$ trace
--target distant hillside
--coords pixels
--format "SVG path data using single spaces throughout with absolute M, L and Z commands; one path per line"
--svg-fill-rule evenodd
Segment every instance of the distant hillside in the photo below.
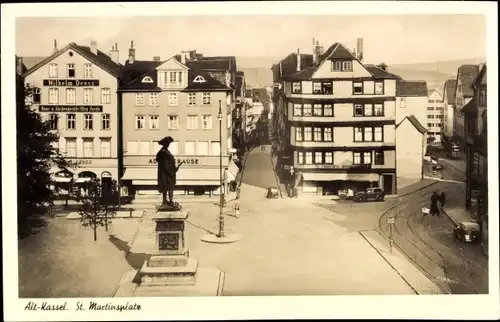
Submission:
M 486 62 L 486 57 L 477 57 L 475 58 L 464 59 L 458 60 L 454 60 L 434 62 L 415 63 L 409 64 L 388 64 L 390 68 L 409 70 L 416 71 L 431 71 L 446 74 L 456 75 L 457 70 L 460 65 L 469 64 L 478 64 Z
M 389 65 L 388 71 L 395 74 L 400 76 L 406 80 L 419 80 L 426 81 L 428 89 L 438 89 L 443 87 L 446 80 L 456 77 L 452 74 L 441 73 L 433 71 L 417 70 L 406 69 L 402 68 L 395 68 Z
M 254 68 L 237 68 L 244 73 L 245 77 L 245 81 L 247 85 L 247 88 L 259 88 L 268 86 L 272 85 L 273 80 L 273 76 L 270 67 L 266 68 L 260 67 Z

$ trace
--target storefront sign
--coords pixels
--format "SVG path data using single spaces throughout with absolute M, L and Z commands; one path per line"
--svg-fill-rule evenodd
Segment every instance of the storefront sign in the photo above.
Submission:
M 99 80 L 88 80 L 86 79 L 82 80 L 76 79 L 66 80 L 68 79 L 62 80 L 55 79 L 53 80 L 52 80 L 47 79 L 43 80 L 43 86 L 52 86 L 69 87 L 73 87 L 94 86 L 99 86 Z
M 187 159 L 176 159 L 176 164 L 180 164 L 182 161 L 184 164 L 191 165 L 196 165 L 200 164 L 199 161 L 199 159 L 189 158 Z M 153 164 L 157 163 L 156 160 L 157 159 L 151 158 L 153 159 L 149 159 L 149 164 Z
M 96 106 L 95 105 L 91 106 L 87 106 L 63 105 L 40 105 L 39 107 L 39 111 L 42 112 L 103 112 L 103 107 L 102 105 Z
M 88 165 L 92 164 L 92 160 L 90 159 L 81 159 L 76 160 L 69 160 L 70 163 L 77 165 Z

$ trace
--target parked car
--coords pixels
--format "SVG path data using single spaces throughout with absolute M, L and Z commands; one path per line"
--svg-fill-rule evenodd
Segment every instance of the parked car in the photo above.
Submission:
M 478 223 L 474 222 L 461 222 L 454 230 L 455 237 L 461 241 L 467 243 L 476 243 L 480 242 L 481 238 L 480 227 Z
M 385 192 L 380 188 L 376 187 L 378 188 L 367 188 L 366 191 L 356 191 L 354 194 L 353 200 L 357 202 L 362 202 L 371 200 L 378 201 L 383 201 L 385 196 Z

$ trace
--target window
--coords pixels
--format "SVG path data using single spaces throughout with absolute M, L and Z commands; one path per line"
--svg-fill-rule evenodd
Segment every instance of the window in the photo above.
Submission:
M 76 76 L 75 71 L 75 64 L 67 64 L 67 77 L 70 78 L 74 78 Z
M 356 165 L 367 164 L 371 164 L 371 152 L 354 152 L 353 155 L 353 163 Z
M 76 102 L 76 89 L 74 88 L 67 88 L 66 91 L 66 104 L 75 104 Z
M 311 152 L 306 152 L 305 155 L 305 163 L 308 164 L 312 164 L 313 162 L 313 153 Z
M 211 155 L 219 155 L 220 153 L 220 142 L 217 142 L 213 141 L 212 143 L 211 141 L 210 151 Z
M 332 128 L 326 127 L 323 130 L 323 140 L 326 141 L 333 141 Z
M 302 106 L 299 104 L 294 104 L 294 116 L 302 116 Z
M 111 156 L 111 140 L 108 138 L 102 138 L 100 139 L 101 151 L 101 157 L 104 158 L 110 158 Z
M 56 104 L 58 103 L 58 99 L 59 95 L 58 90 L 57 88 L 49 88 L 49 104 Z
M 50 126 L 51 130 L 57 130 L 58 128 L 58 115 L 56 114 L 50 114 L 49 118 L 50 122 Z
M 354 130 L 354 142 L 382 142 L 383 140 L 383 131 L 382 127 L 355 127 Z
M 178 149 L 179 143 L 178 141 L 175 141 L 171 142 L 168 148 L 168 149 L 173 155 L 177 155 L 178 153 Z
M 138 130 L 146 129 L 145 128 L 145 117 L 142 115 L 136 115 L 135 129 Z
M 314 112 L 313 110 L 314 116 L 321 116 L 322 114 L 322 105 L 320 104 L 314 104 Z
M 363 94 L 363 82 L 353 82 L 353 94 Z
M 91 114 L 84 114 L 84 130 L 93 130 L 93 115 Z
M 384 152 L 382 151 L 375 151 L 375 156 L 374 160 L 375 165 L 384 165 Z
M 58 65 L 54 63 L 50 63 L 52 64 L 49 64 L 49 78 L 57 78 L 58 76 Z
M 206 82 L 205 78 L 200 75 L 199 75 L 195 77 L 193 81 L 193 83 L 202 83 Z
M 84 66 L 84 78 L 91 78 L 93 77 L 92 72 L 92 64 L 88 63 L 85 63 Z
M 332 94 L 333 92 L 332 86 L 332 82 L 327 81 L 323 81 L 321 84 L 322 88 L 322 93 L 325 94 Z
M 75 130 L 76 128 L 76 114 L 67 114 L 67 130 Z
M 188 155 L 195 155 L 196 153 L 196 142 L 194 141 L 186 141 L 185 144 L 185 154 Z
M 168 129 L 178 129 L 178 116 L 174 115 L 169 115 L 168 118 Z
M 168 82 L 172 85 L 177 85 L 178 81 L 177 74 L 177 72 L 168 72 Z
M 427 115 L 427 118 L 429 119 L 433 119 L 436 117 L 433 115 Z
M 429 111 L 433 111 L 434 109 L 434 107 L 430 106 L 428 106 L 427 109 Z
M 196 104 L 196 93 L 189 93 L 188 96 L 188 105 L 191 106 L 197 105 Z
M 301 91 L 301 82 L 293 82 L 292 85 L 292 93 L 299 93 L 300 95 Z
M 364 112 L 363 109 L 363 105 L 361 104 L 355 104 L 354 109 L 354 116 L 363 116 Z
M 487 93 L 485 89 L 480 89 L 479 92 L 479 105 L 483 106 L 486 105 L 487 101 Z
M 137 155 L 138 153 L 138 141 L 128 141 L 127 144 L 127 149 L 126 153 L 130 155 Z
M 304 164 L 304 153 L 302 152 L 298 152 L 298 164 Z
M 66 156 L 69 157 L 76 157 L 76 138 L 66 138 Z
M 404 97 L 402 97 L 400 101 L 400 108 L 405 108 L 406 106 L 406 101 Z
M 313 82 L 313 92 L 314 94 L 318 94 L 322 93 L 322 89 L 321 82 Z
M 364 141 L 373 141 L 373 128 L 369 127 L 365 127 L 364 130 Z
M 322 141 L 322 128 L 315 127 L 314 130 L 314 141 Z
M 139 154 L 142 155 L 150 155 L 150 142 L 148 141 L 140 141 L 139 144 Z
M 342 71 L 342 62 L 340 61 L 332 61 L 332 71 L 338 71 L 338 72 Z
M 359 128 L 358 127 L 354 128 L 355 133 L 354 137 L 354 141 L 357 142 L 362 142 L 363 140 L 363 128 Z
M 104 130 L 109 130 L 110 128 L 110 114 L 105 113 L 107 114 L 101 114 L 101 129 Z
M 170 106 L 177 106 L 178 104 L 178 94 L 176 93 L 171 93 L 173 92 L 169 93 L 168 100 Z
M 427 123 L 428 128 L 429 127 L 433 127 L 435 125 L 432 123 Z
M 111 102 L 111 89 L 109 88 L 102 88 L 101 91 L 101 103 L 104 104 L 110 104 Z
M 152 83 L 154 82 L 152 78 L 150 76 L 147 76 L 143 77 L 143 78 L 141 82 L 144 83 Z
M 208 129 L 206 130 L 212 129 L 212 116 L 210 115 L 203 115 L 202 118 L 202 129 Z
M 374 104 L 374 116 L 384 116 L 384 105 L 382 104 Z
M 144 106 L 145 104 L 145 98 L 144 93 L 136 93 L 136 106 Z
M 332 61 L 332 71 L 345 72 L 352 72 L 353 68 L 352 65 L 352 61 Z
M 93 157 L 93 146 L 94 140 L 91 138 L 84 138 L 83 141 L 83 156 L 86 157 Z
M 435 103 L 435 100 L 428 100 L 428 103 Z
M 296 127 L 296 141 L 302 141 L 303 139 L 303 128 L 301 127 Z
M 326 116 L 333 116 L 333 109 L 331 104 L 326 104 L 324 105 L 323 106 L 323 115 Z
M 350 61 L 344 61 L 343 64 L 343 71 L 346 72 L 352 72 L 352 62 Z
M 149 96 L 149 105 L 152 106 L 159 106 L 159 97 L 158 93 L 150 93 Z
M 365 104 L 364 107 L 364 116 L 373 116 L 373 105 L 371 104 Z
M 312 114 L 312 105 L 310 104 L 304 104 L 303 107 L 303 116 L 311 116 Z
M 374 127 L 374 141 L 378 142 L 382 142 L 383 140 L 383 128 L 381 127 Z
M 159 128 L 159 116 L 157 115 L 150 115 L 149 118 L 149 129 L 156 130 L 160 129 Z
M 445 109 L 442 107 L 436 107 L 435 109 L 439 111 L 443 111 Z
M 197 144 L 196 149 L 197 155 L 209 155 L 209 142 L 207 141 L 198 141 Z
M 317 164 L 322 164 L 323 162 L 323 153 L 321 152 L 315 152 L 314 159 L 314 163 Z
M 210 105 L 211 103 L 211 93 L 203 93 L 202 96 L 203 105 Z
M 91 88 L 84 88 L 84 104 L 92 104 L 93 100 L 93 89 Z
M 439 119 L 443 119 L 444 117 L 444 115 L 436 115 L 436 118 Z
M 382 81 L 376 81 L 375 84 L 375 93 L 376 95 L 380 95 L 384 94 L 384 82 Z
M 41 89 L 39 88 L 34 88 L 33 93 L 33 103 L 38 104 L 41 102 Z
M 198 123 L 197 121 L 198 119 L 196 115 L 188 115 L 187 118 L 187 129 L 192 130 L 196 130 L 198 127 Z
M 312 128 L 310 127 L 305 127 L 304 130 L 304 141 L 312 141 Z
M 333 152 L 325 152 L 324 155 L 324 163 L 327 164 L 333 164 Z

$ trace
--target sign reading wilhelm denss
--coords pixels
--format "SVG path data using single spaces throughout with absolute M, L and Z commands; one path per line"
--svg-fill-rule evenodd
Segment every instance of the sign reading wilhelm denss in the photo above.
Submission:
M 92 86 L 99 86 L 99 80 L 97 79 L 93 80 L 89 79 L 66 79 L 62 80 L 58 79 L 50 80 L 52 79 L 44 79 L 43 82 L 43 86 L 53 86 L 70 87 L 75 86 L 73 87 Z
M 103 106 L 95 106 L 97 105 L 89 106 L 67 105 L 40 105 L 39 108 L 39 112 L 102 112 L 103 110 Z

